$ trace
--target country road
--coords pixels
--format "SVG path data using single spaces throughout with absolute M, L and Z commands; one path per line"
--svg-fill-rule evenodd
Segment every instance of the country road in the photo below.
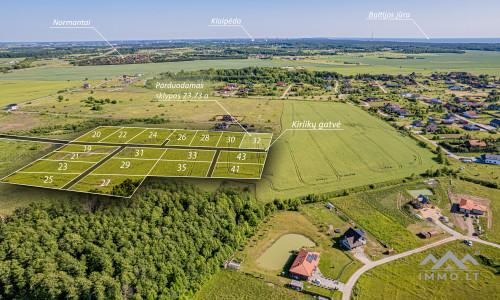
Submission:
M 375 81 L 375 82 L 381 90 L 385 93 L 387 93 L 387 91 L 380 85 L 378 81 Z
M 428 249 L 456 240 L 468 240 L 480 243 L 498 248 L 500 248 L 500 245 L 482 240 L 476 237 L 471 237 L 465 236 L 440 222 L 436 214 L 433 218 L 434 223 L 447 232 L 452 235 L 452 236 L 427 245 L 398 254 L 386 257 L 377 261 L 374 261 L 366 264 L 359 269 L 355 271 L 348 281 L 344 285 L 342 291 L 342 300 L 350 300 L 351 296 L 352 290 L 359 277 L 367 271 L 375 267 L 395 260 L 404 257 L 427 250 Z

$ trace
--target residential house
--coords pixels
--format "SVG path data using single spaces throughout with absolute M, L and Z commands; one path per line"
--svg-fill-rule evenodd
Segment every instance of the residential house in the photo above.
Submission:
M 319 257 L 320 253 L 306 250 L 307 249 L 301 249 L 298 254 L 289 270 L 290 275 L 296 278 L 307 281 L 312 274 L 315 268 L 317 268 L 319 261 Z
M 454 125 L 452 124 L 456 121 L 453 119 L 444 119 L 446 120 L 442 120 L 441 123 L 441 124 L 446 125 Z
M 462 86 L 450 86 L 449 89 L 452 90 L 461 90 L 462 88 Z
M 363 99 L 363 101 L 368 102 L 376 102 L 380 101 L 380 99 L 375 97 L 368 97 L 370 98 Z
M 367 238 L 365 231 L 360 229 L 355 229 L 351 227 L 344 233 L 344 237 L 341 241 L 341 244 L 345 247 L 350 250 L 362 246 L 366 244 L 366 236 Z
M 462 104 L 468 101 L 466 100 L 468 99 L 456 97 L 455 100 L 454 98 L 455 103 L 460 104 Z
M 299 82 L 297 83 L 296 84 L 296 85 L 301 86 L 305 85 L 304 84 L 303 82 Z
M 439 128 L 434 124 L 430 124 L 425 127 L 428 132 L 432 132 L 433 133 L 439 130 Z
M 466 111 L 465 113 L 464 111 L 464 116 L 468 118 L 479 118 L 479 117 L 475 111 Z
M 475 214 L 482 215 L 486 212 L 486 207 L 484 206 L 475 204 L 474 201 L 465 199 L 462 198 L 459 205 L 459 211 L 463 213 L 469 213 Z
M 230 115 L 223 115 L 222 120 L 228 122 L 235 122 L 236 120 L 235 118 Z
M 392 111 L 397 111 L 401 109 L 401 106 L 398 104 L 384 103 L 384 108 L 386 108 Z
M 89 88 L 92 86 L 88 83 L 84 83 L 83 88 Z
M 435 98 L 430 101 L 434 104 L 442 104 L 442 101 L 436 98 Z
M 385 87 L 390 88 L 400 88 L 403 86 L 396 84 L 387 84 L 387 86 Z
M 418 209 L 431 206 L 431 202 L 430 202 L 429 198 L 421 194 L 416 198 L 413 200 L 412 201 L 412 205 L 416 208 Z
M 286 86 L 286 83 L 282 82 L 278 82 L 277 85 L 278 86 Z
M 412 126 L 417 127 L 422 127 L 424 126 L 422 122 L 423 121 L 417 120 L 416 120 L 412 122 Z
M 470 131 L 480 131 L 480 128 L 476 126 L 471 124 L 466 124 L 468 125 L 464 125 L 462 128 L 465 130 Z
M 492 164 L 500 165 L 500 155 L 488 154 L 483 154 L 482 156 L 481 154 L 481 158 L 483 162 L 483 163 Z
M 408 114 L 408 110 L 401 109 L 403 110 L 398 110 L 397 113 L 398 115 L 403 116 L 407 116 Z
M 490 110 L 500 110 L 500 106 L 496 104 L 490 104 L 487 108 Z
M 469 140 L 466 142 L 466 146 L 469 147 L 485 147 L 487 146 L 485 142 L 481 142 L 480 140 Z
M 492 119 L 494 120 L 490 121 L 490 126 L 492 126 L 498 128 L 500 127 L 500 119 Z

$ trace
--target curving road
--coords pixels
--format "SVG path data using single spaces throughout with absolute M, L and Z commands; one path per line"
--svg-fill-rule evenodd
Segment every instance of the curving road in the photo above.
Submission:
M 440 227 L 452 235 L 452 236 L 427 245 L 414 249 L 398 254 L 392 256 L 386 257 L 377 261 L 370 262 L 361 267 L 360 269 L 356 270 L 346 283 L 344 285 L 342 291 L 342 300 L 350 300 L 353 288 L 355 284 L 361 275 L 367 271 L 375 267 L 412 254 L 420 252 L 455 240 L 465 240 L 465 239 L 484 244 L 495 247 L 500 248 L 500 245 L 482 240 L 476 237 L 467 237 L 443 224 L 438 220 L 433 218 L 434 222 Z

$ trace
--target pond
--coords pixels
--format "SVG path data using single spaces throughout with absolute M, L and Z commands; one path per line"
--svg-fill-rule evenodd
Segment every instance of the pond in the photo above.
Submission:
M 278 239 L 275 243 L 262 254 L 258 260 L 259 265 L 265 268 L 273 270 L 281 270 L 286 264 L 292 254 L 289 252 L 292 250 L 299 250 L 303 247 L 312 247 L 316 246 L 315 242 L 303 235 L 299 234 L 285 234 Z
M 433 195 L 434 195 L 432 191 L 428 189 L 421 189 L 417 190 L 408 190 L 408 191 L 412 196 L 416 198 L 417 197 L 420 195 L 428 196 Z

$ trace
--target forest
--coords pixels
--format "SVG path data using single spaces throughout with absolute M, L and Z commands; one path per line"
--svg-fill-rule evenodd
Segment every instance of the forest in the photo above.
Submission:
M 75 199 L 53 205 L 38 203 L 19 209 L 0 224 L 0 295 L 5 299 L 181 299 L 191 296 L 249 236 L 266 214 L 272 211 L 259 204 L 246 193 L 221 189 L 215 192 L 203 192 L 190 185 L 171 181 L 153 181 L 143 187 L 139 195 L 131 199 L 111 200 L 90 195 L 85 201 Z

